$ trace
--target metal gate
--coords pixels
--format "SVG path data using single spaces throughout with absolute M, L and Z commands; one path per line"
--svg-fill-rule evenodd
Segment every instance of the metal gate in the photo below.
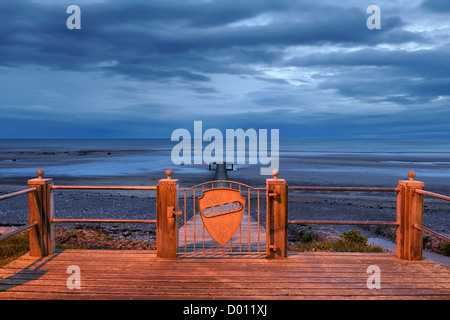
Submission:
M 266 213 L 266 188 L 255 188 L 238 182 L 218 180 L 202 183 L 189 188 L 177 188 L 179 209 L 177 222 L 178 230 L 177 257 L 190 256 L 228 256 L 232 255 L 255 256 L 266 256 L 266 216 L 262 212 Z

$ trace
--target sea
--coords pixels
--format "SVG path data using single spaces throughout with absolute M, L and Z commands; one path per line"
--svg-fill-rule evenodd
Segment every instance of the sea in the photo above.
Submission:
M 394 176 L 396 180 L 401 174 L 406 178 L 407 170 L 414 170 L 417 176 L 424 180 L 429 179 L 442 185 L 450 185 L 450 139 L 279 139 L 279 161 L 278 168 L 281 173 L 289 173 L 289 177 L 306 181 L 312 181 L 334 177 L 336 183 L 351 176 L 355 178 L 367 179 Z M 27 177 L 34 177 L 37 168 L 44 166 L 45 171 L 53 177 L 64 176 L 93 176 L 150 175 L 167 168 L 172 168 L 180 173 L 204 173 L 208 168 L 208 163 L 180 165 L 174 164 L 171 156 L 173 148 L 179 143 L 165 139 L 9 139 L 0 141 L 0 178 Z M 233 171 L 246 170 L 255 166 L 262 167 L 262 163 L 250 163 L 249 157 L 245 163 L 235 163 Z M 203 140 L 203 151 L 211 142 Z M 245 150 L 247 156 L 250 150 Z M 270 155 L 270 145 L 268 149 Z

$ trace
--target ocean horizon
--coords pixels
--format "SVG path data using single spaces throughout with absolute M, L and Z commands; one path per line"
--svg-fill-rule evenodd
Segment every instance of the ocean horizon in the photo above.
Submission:
M 205 174 L 208 170 L 208 164 L 175 165 L 171 159 L 171 150 L 178 143 L 167 139 L 0 139 L 0 178 L 34 177 L 37 168 L 43 168 L 49 176 L 81 177 L 86 176 L 94 177 L 151 175 L 169 168 L 180 174 Z M 280 173 L 293 179 L 305 179 L 309 177 L 320 182 L 320 177 L 352 176 L 352 179 L 371 177 L 377 179 L 381 177 L 398 176 L 399 172 L 406 177 L 407 170 L 415 170 L 418 178 L 439 180 L 439 184 L 450 186 L 450 182 L 446 182 L 450 176 L 450 139 L 280 139 L 279 154 L 279 169 Z M 262 164 L 249 164 L 248 158 L 245 164 L 235 164 L 234 171 L 238 174 L 250 174 L 255 175 L 258 171 L 250 169 L 260 168 Z M 211 142 L 203 141 L 203 148 Z

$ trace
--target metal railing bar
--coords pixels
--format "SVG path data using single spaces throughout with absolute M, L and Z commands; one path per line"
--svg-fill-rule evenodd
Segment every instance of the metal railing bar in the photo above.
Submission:
M 186 191 L 184 191 L 184 237 L 185 249 L 185 253 L 187 253 L 187 221 L 186 212 L 187 208 L 186 203 Z
M 195 253 L 196 249 L 196 204 L 195 187 L 193 190 L 193 226 L 194 224 L 193 233 L 193 240 L 194 247 L 193 249 Z
M 318 187 L 298 186 L 292 186 L 287 188 L 290 190 L 299 190 L 320 191 L 351 191 L 370 192 L 397 192 L 400 190 L 397 188 L 389 188 L 367 187 Z
M 258 252 L 260 252 L 260 190 L 257 190 L 257 233 L 258 241 L 257 239 Z
M 0 241 L 9 237 L 16 234 L 28 229 L 37 225 L 39 223 L 35 222 L 33 222 L 31 223 L 26 225 L 18 228 L 12 231 L 1 236 L 0 237 Z
M 216 180 L 214 181 L 209 181 L 187 188 L 177 188 L 177 190 L 181 191 L 185 191 L 191 190 L 198 187 L 210 184 L 213 186 L 214 183 L 218 183 L 220 182 L 222 186 L 224 182 L 225 183 L 230 183 L 230 188 L 226 187 L 227 189 L 231 188 L 231 184 L 235 184 L 241 186 L 245 186 L 243 187 L 249 188 L 253 190 L 263 190 L 267 189 L 263 187 L 258 187 L 258 188 L 250 186 L 246 184 L 234 181 L 226 180 Z
M 446 196 L 441 194 L 431 192 L 420 189 L 415 189 L 415 192 L 419 194 L 430 196 L 435 198 L 442 199 L 448 201 L 450 201 L 450 196 Z
M 387 225 L 398 226 L 399 224 L 398 222 L 376 221 L 336 221 L 314 220 L 289 220 L 288 223 L 291 224 L 325 224 L 346 225 Z
M 52 222 L 55 223 L 74 223 L 72 222 L 81 223 L 156 223 L 156 220 L 139 220 L 119 219 L 53 219 Z
M 450 242 L 450 238 L 449 238 L 445 236 L 435 232 L 423 226 L 416 224 L 412 225 L 417 229 L 432 235 L 440 239 L 445 241 Z
M 53 188 L 51 189 L 69 190 L 74 190 L 78 189 L 85 190 L 156 190 L 156 186 L 61 186 L 55 185 L 51 187 Z
M 0 197 L 0 201 L 3 200 L 4 200 L 18 196 L 26 194 L 37 191 L 37 189 L 35 188 L 31 188 L 23 190 L 8 194 L 1 196 Z
M 177 256 L 181 258 L 186 257 L 190 257 L 195 258 L 197 257 L 201 259 L 210 258 L 224 258 L 229 255 L 244 256 L 242 257 L 249 256 L 255 257 L 260 256 L 265 256 L 265 252 L 234 252 L 222 251 L 224 252 L 215 252 L 217 253 L 209 252 L 204 253 L 188 252 L 189 253 L 180 252 L 176 253 L 178 254 Z

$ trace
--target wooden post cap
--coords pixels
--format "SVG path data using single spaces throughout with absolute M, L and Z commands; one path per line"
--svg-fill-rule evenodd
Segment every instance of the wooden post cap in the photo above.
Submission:
M 38 170 L 37 170 L 36 174 L 38 175 L 38 179 L 40 180 L 44 178 L 43 177 L 45 173 L 45 171 L 41 169 L 40 169 Z
M 273 179 L 276 180 L 278 179 L 279 171 L 280 170 L 275 169 L 273 170 L 272 171 Z
M 173 176 L 173 171 L 171 169 L 167 169 L 165 173 L 167 177 L 168 180 L 171 180 L 172 174 Z
M 409 178 L 410 183 L 411 182 L 415 180 L 414 179 L 416 175 L 417 174 L 413 171 L 408 171 L 408 174 L 407 174 Z

